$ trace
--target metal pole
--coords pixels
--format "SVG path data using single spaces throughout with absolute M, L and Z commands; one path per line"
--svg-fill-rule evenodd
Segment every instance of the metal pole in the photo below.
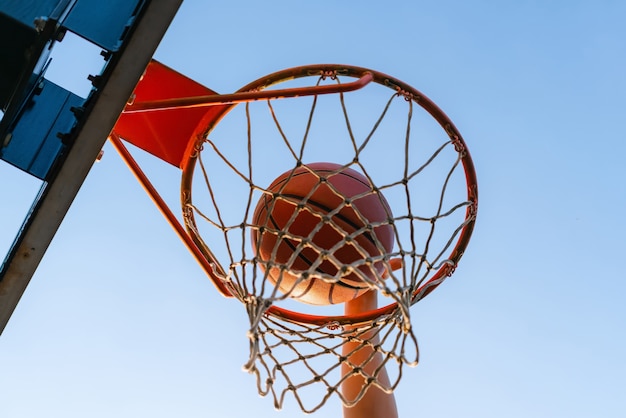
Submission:
M 183 0 L 154 0 L 147 2 L 131 33 L 117 62 L 108 64 L 108 82 L 102 87 L 90 113 L 94 117 L 86 116 L 84 123 L 73 139 L 74 143 L 65 161 L 54 178 L 42 188 L 42 192 L 28 216 L 13 251 L 4 264 L 0 281 L 0 335 L 4 329 L 76 195 L 134 89 Z
M 210 263 L 192 239 L 153 185 L 134 159 L 117 134 L 112 132 L 109 137 L 110 141 L 139 182 L 171 226 L 203 269 L 209 276 L 217 278 L 217 280 L 212 280 L 218 290 L 223 296 L 228 297 L 232 296 L 230 292 L 221 280 L 216 277 L 215 268 Z

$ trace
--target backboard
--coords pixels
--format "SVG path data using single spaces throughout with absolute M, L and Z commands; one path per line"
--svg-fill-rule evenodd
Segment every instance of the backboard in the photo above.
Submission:
M 10 0 L 0 7 L 1 28 L 12 30 L 11 42 L 0 42 L 0 54 L 4 60 L 0 72 L 0 106 L 2 110 L 0 125 L 0 152 L 1 164 L 9 164 L 42 182 L 41 186 L 0 267 L 0 334 L 6 325 L 98 154 L 183 0 L 148 0 L 100 2 L 89 0 L 43 0 L 28 3 Z M 83 99 L 46 80 L 45 71 L 50 52 L 68 30 L 102 48 L 103 68 L 100 74 L 84 74 L 91 80 L 93 87 L 88 97 Z M 19 33 L 19 42 L 14 39 Z

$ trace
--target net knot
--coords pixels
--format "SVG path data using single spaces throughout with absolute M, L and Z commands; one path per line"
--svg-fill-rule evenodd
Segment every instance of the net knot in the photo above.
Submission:
M 464 156 L 466 151 L 465 146 L 465 145 L 453 128 L 450 124 L 447 124 L 444 128 L 446 132 L 450 138 L 451 142 L 454 147 L 455 151 L 461 155 Z
M 193 158 L 197 158 L 199 154 L 203 151 L 204 147 L 204 139 L 202 138 L 198 138 L 194 144 L 192 154 L 191 152 L 191 157 Z
M 456 269 L 456 264 L 451 261 L 447 261 L 442 268 L 443 269 L 443 273 L 448 277 L 452 276 L 452 275 Z
M 335 321 L 328 324 L 326 326 L 327 329 L 332 331 L 339 330 L 343 330 L 343 326 L 338 322 Z
M 322 80 L 325 80 L 327 78 L 331 78 L 329 79 L 336 80 L 337 78 L 337 74 L 336 70 L 323 70 L 320 76 Z
M 403 97 L 405 101 L 409 102 L 413 100 L 413 94 L 407 91 L 400 88 L 399 89 L 398 87 L 397 92 L 398 95 Z
M 477 203 L 475 199 L 473 199 L 470 203 L 468 210 L 469 210 L 469 215 L 473 218 L 475 218 L 477 213 Z

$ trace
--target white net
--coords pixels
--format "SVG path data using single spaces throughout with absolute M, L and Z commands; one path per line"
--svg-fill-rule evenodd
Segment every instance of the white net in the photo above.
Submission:
M 416 90 L 382 74 L 375 73 L 375 82 L 355 92 L 249 103 L 232 107 L 224 118 L 197 141 L 184 171 L 182 193 L 183 212 L 187 229 L 214 266 L 215 276 L 246 307 L 250 322 L 250 358 L 244 368 L 256 375 L 259 394 L 272 394 L 279 409 L 291 393 L 304 412 L 314 412 L 335 394 L 348 406 L 358 402 L 372 385 L 392 392 L 401 378 L 403 365 L 417 365 L 418 351 L 408 309 L 453 273 L 469 239 L 476 215 L 476 184 L 471 160 L 460 135 L 441 111 Z M 342 315 L 341 304 L 314 306 L 293 299 L 303 288 L 324 288 L 332 296 L 335 289 L 345 289 L 347 281 L 360 288 L 376 290 L 385 308 L 359 315 Z M 362 74 L 363 70 L 352 67 L 306 67 L 295 72 L 273 75 L 247 86 L 243 90 L 263 89 L 280 82 L 280 88 L 340 83 Z M 368 183 L 367 189 L 349 196 L 331 181 L 348 169 L 356 171 Z M 285 184 L 302 170 L 314 177 L 313 187 L 296 196 L 286 186 L 278 187 L 272 184 L 284 172 Z M 337 204 L 320 211 L 311 204 L 319 187 L 329 186 Z M 360 198 L 384 202 L 384 216 L 373 221 L 364 208 L 354 202 Z M 292 213 L 283 224 L 270 224 L 267 220 L 281 203 L 292 205 Z M 363 381 L 359 393 L 346 397 L 340 386 L 355 375 Z M 315 220 L 305 232 L 295 230 L 300 211 L 307 211 Z M 315 235 L 332 231 L 341 235 L 328 246 L 320 245 Z M 272 237 L 270 255 L 259 255 L 265 233 Z M 332 167 L 322 173 L 311 168 L 318 162 L 333 163 Z M 342 216 L 347 210 L 358 225 L 347 228 Z M 266 204 L 265 221 L 260 222 L 257 207 L 263 199 Z M 389 232 L 390 243 L 381 242 L 381 228 Z M 341 255 L 347 246 L 354 249 L 358 257 Z M 280 246 L 289 243 L 289 252 Z

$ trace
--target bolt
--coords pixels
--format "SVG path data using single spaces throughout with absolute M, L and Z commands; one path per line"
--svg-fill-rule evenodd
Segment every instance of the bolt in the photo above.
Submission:
M 55 40 L 59 42 L 62 42 L 66 34 L 66 30 L 63 28 L 61 28 L 57 31 Z
M 13 135 L 12 132 L 10 132 L 6 134 L 2 143 L 2 148 L 8 146 L 11 141 Z
M 37 32 L 40 33 L 44 30 L 48 18 L 44 16 L 41 16 L 34 19 L 33 24 L 34 27 Z
M 63 145 L 69 145 L 71 142 L 73 138 L 69 133 L 64 133 L 58 132 L 56 135 L 61 141 Z
M 105 61 L 109 61 L 112 55 L 112 52 L 107 50 L 101 50 L 100 55 L 103 57 Z
M 72 106 L 71 108 L 70 106 L 70 111 L 73 113 L 76 118 L 77 119 L 81 119 L 84 115 L 85 110 L 84 107 L 80 106 L 78 107 Z
M 87 79 L 89 80 L 94 87 L 98 88 L 99 84 L 101 83 L 102 77 L 99 75 L 88 75 Z

